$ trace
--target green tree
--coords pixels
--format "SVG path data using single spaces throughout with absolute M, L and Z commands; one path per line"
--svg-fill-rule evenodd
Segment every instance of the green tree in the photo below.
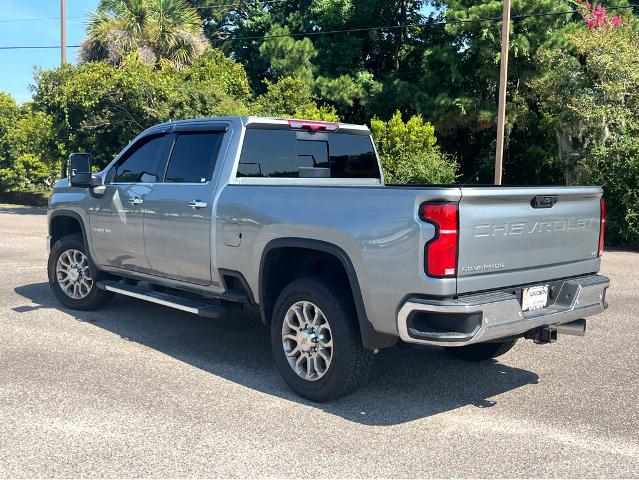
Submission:
M 181 69 L 167 68 L 158 71 L 147 65 L 135 60 L 128 60 L 121 69 L 102 62 L 91 62 L 75 66 L 67 65 L 59 68 L 37 72 L 34 90 L 34 108 L 52 116 L 55 136 L 64 141 L 64 154 L 74 151 L 93 152 L 96 165 L 105 166 L 117 152 L 143 130 L 155 124 L 172 119 L 248 113 L 247 103 L 251 95 L 246 76 L 242 67 L 214 49 L 197 59 L 192 66 Z
M 270 83 L 266 92 L 255 99 L 249 86 L 246 73 L 242 66 L 225 56 L 222 52 L 211 48 L 190 66 L 180 69 L 169 67 L 158 70 L 135 59 L 129 59 L 120 67 L 101 62 L 90 62 L 76 66 L 67 65 L 56 69 L 38 71 L 35 78 L 34 95 L 34 109 L 50 116 L 55 137 L 61 140 L 60 155 L 64 156 L 73 151 L 86 151 L 94 154 L 94 163 L 102 168 L 129 142 L 141 131 L 155 124 L 172 119 L 255 114 L 310 118 L 324 120 L 338 120 L 333 107 L 317 104 L 307 83 L 298 78 L 286 77 L 275 83 Z
M 40 190 L 51 185 L 60 172 L 60 153 L 54 138 L 51 117 L 42 112 L 34 111 L 30 102 L 19 107 L 12 97 L 0 91 L 0 192 L 10 190 Z
M 586 152 L 580 162 L 583 169 L 582 173 L 589 183 L 602 186 L 604 190 L 604 197 L 606 201 L 606 243 L 615 244 L 623 244 L 639 249 L 639 125 L 635 124 L 632 128 L 620 135 L 614 133 L 601 145 L 595 146 Z
M 442 153 L 436 144 L 435 129 L 430 123 L 424 121 L 421 116 L 413 116 L 404 123 L 398 110 L 387 123 L 375 118 L 371 122 L 371 131 L 376 144 L 384 172 L 386 183 L 407 184 L 440 184 L 451 183 L 455 181 L 458 166 L 456 162 L 448 156 Z
M 177 70 L 164 70 L 163 75 L 172 86 L 168 109 L 168 116 L 173 119 L 231 115 L 248 115 L 250 111 L 248 106 L 253 95 L 249 85 L 245 70 L 242 66 L 225 56 L 221 51 L 211 48 L 194 62 L 190 67 Z
M 267 35 L 273 38 L 263 43 L 259 49 L 260 55 L 265 59 L 269 66 L 269 73 L 271 77 L 275 79 L 289 76 L 299 78 L 311 84 L 313 77 L 313 66 L 312 61 L 317 54 L 312 42 L 309 38 L 305 38 L 298 40 L 288 36 L 290 29 L 286 26 L 273 25 L 270 29 Z
M 590 30 L 581 25 L 577 28 L 570 28 L 565 34 L 566 41 L 563 46 L 540 51 L 539 59 L 544 73 L 531 83 L 543 112 L 548 116 L 557 136 L 557 157 L 565 171 L 566 180 L 569 184 L 579 180 L 578 165 L 584 151 L 591 147 L 602 145 L 614 134 L 620 134 L 639 122 L 639 45 L 636 40 L 638 31 L 632 24 L 611 28 Z
M 245 66 L 251 86 L 256 92 L 264 93 L 270 83 L 289 76 L 304 79 L 319 102 L 333 105 L 341 119 L 362 123 L 374 116 L 389 118 L 397 108 L 405 115 L 426 115 L 436 127 L 442 150 L 450 153 L 460 162 L 463 178 L 485 182 L 492 180 L 494 160 L 502 5 L 502 1 L 450 0 L 417 1 L 401 0 L 290 0 L 283 2 L 225 2 L 221 0 L 188 0 L 191 4 L 200 7 L 210 39 Z M 538 96 L 529 87 L 530 81 L 544 74 L 547 66 L 535 60 L 537 51 L 566 44 L 568 28 L 582 22 L 573 2 L 549 0 L 513 0 L 508 88 L 505 159 L 505 181 L 509 183 L 534 184 L 563 183 L 564 171 L 555 157 L 555 134 L 550 117 L 541 112 Z M 344 33 L 315 34 L 348 30 Z M 556 16 L 551 12 L 570 12 Z M 628 5 L 626 0 L 621 0 L 620 6 Z
M 477 177 L 482 181 L 492 181 L 496 131 L 496 116 L 501 40 L 501 19 L 503 2 L 499 0 L 480 2 L 472 0 L 441 0 L 434 3 L 438 8 L 433 19 L 450 22 L 444 26 L 432 25 L 417 34 L 424 46 L 415 62 L 420 67 L 415 77 L 397 85 L 397 106 L 409 112 L 411 107 L 418 113 L 427 114 L 436 126 L 444 149 L 455 154 L 461 164 L 464 177 Z M 542 45 L 555 40 L 554 33 L 572 19 L 572 15 L 544 15 L 551 12 L 572 10 L 570 2 L 551 0 L 512 0 L 512 15 L 529 14 L 533 16 L 517 19 L 511 23 L 506 134 L 505 169 L 505 180 L 510 183 L 535 183 L 541 181 L 552 183 L 556 180 L 543 175 L 548 169 L 537 171 L 525 166 L 530 165 L 539 166 L 538 151 L 529 147 L 544 144 L 548 139 L 543 129 L 539 129 L 539 118 L 535 113 L 536 105 L 527 88 L 527 81 L 536 75 L 535 54 Z
M 362 69 L 361 71 L 350 74 L 332 78 L 323 76 L 318 77 L 313 84 L 313 89 L 319 99 L 326 101 L 335 106 L 338 111 L 343 112 L 343 116 L 351 121 L 358 121 L 363 122 L 369 115 L 370 106 L 371 100 L 381 93 L 383 89 L 383 83 L 375 79 L 372 73 Z
M 318 105 L 313 96 L 310 86 L 300 78 L 286 77 L 275 83 L 267 82 L 267 91 L 258 97 L 254 103 L 253 110 L 256 115 L 272 116 L 290 118 L 299 118 L 332 121 L 337 121 L 338 117 L 334 108 L 326 105 Z
M 6 162 L 11 148 L 8 133 L 15 124 L 19 116 L 19 108 L 12 96 L 4 92 L 0 92 L 0 162 Z M 6 167 L 6 164 L 0 164 L 0 167 Z
M 74 151 L 93 152 L 96 165 L 103 166 L 140 131 L 158 122 L 169 118 L 169 100 L 173 94 L 170 81 L 164 73 L 155 75 L 151 67 L 131 60 L 121 69 L 102 62 L 91 62 L 76 66 L 67 65 L 59 68 L 36 72 L 34 91 L 34 107 L 52 116 L 56 136 L 64 141 L 65 156 Z
M 321 100 L 337 107 L 342 118 L 363 123 L 370 117 L 373 97 L 379 99 L 378 106 L 389 99 L 382 90 L 382 85 L 391 85 L 404 70 L 413 71 L 415 54 L 419 46 L 415 43 L 414 28 L 398 28 L 402 25 L 423 20 L 421 9 L 425 2 L 410 0 L 291 0 L 284 2 L 236 2 L 230 4 L 219 0 L 190 0 L 191 4 L 200 7 L 206 23 L 216 28 L 206 30 L 209 39 L 246 67 L 252 87 L 261 94 L 265 89 L 264 79 L 274 80 L 288 76 L 303 78 Z M 352 29 L 352 32 L 309 36 L 306 32 L 317 32 Z M 366 31 L 367 27 L 391 27 Z M 289 33 L 296 37 L 282 37 Z M 236 37 L 231 41 L 224 41 L 229 37 Z
M 115 65 L 122 65 L 126 59 L 132 55 L 143 62 L 157 67 L 168 64 L 177 67 L 183 67 L 191 63 L 204 52 L 208 44 L 203 34 L 200 17 L 197 12 L 183 0 L 101 0 L 96 12 L 92 14 L 87 29 L 87 39 L 81 44 L 80 59 L 84 62 L 95 60 L 105 61 Z
M 545 73 L 531 83 L 542 110 L 556 136 L 556 156 L 565 173 L 566 183 L 593 183 L 603 186 L 608 205 L 608 217 L 609 239 L 639 246 L 639 123 L 639 45 L 636 41 L 639 27 L 635 21 L 628 19 L 622 23 L 588 29 L 585 24 L 568 27 L 564 33 L 565 42 L 561 45 L 540 51 L 540 62 Z
M 12 154 L 14 160 L 13 169 L 14 173 L 13 180 L 13 188 L 21 190 L 40 190 L 50 188 L 61 172 L 61 161 L 62 157 L 59 145 L 54 134 L 52 118 L 48 114 L 34 110 L 32 104 L 28 103 L 22 106 L 20 118 L 10 133 L 11 141 L 13 145 Z
M 15 126 L 20 115 L 19 108 L 13 98 L 8 93 L 0 92 L 0 192 L 10 189 L 13 185 L 13 162 L 12 153 L 13 147 L 9 133 Z

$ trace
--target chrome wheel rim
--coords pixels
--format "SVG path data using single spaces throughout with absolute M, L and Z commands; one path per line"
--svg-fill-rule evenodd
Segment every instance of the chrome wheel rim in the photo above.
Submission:
M 323 312 L 313 302 L 303 301 L 298 301 L 291 306 L 286 313 L 282 327 L 282 342 L 287 361 L 294 372 L 300 377 L 308 381 L 316 381 L 322 378 L 329 370 L 333 355 L 333 339 L 330 326 Z
M 56 266 L 56 277 L 58 284 L 63 292 L 71 298 L 77 300 L 85 298 L 91 291 L 93 287 L 93 280 L 90 273 L 88 258 L 83 252 L 75 249 L 70 249 L 65 251 L 59 256 Z

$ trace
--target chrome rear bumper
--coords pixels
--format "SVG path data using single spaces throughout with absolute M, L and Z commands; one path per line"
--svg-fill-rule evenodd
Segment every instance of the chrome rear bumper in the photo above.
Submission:
M 608 307 L 604 297 L 609 284 L 609 278 L 602 276 L 594 275 L 565 280 L 556 294 L 547 307 L 539 310 L 523 312 L 518 298 L 512 293 L 500 292 L 486 293 L 459 297 L 458 299 L 438 301 L 412 298 L 405 302 L 399 310 L 397 319 L 399 335 L 404 342 L 447 346 L 460 346 L 519 335 L 541 326 L 562 324 L 603 312 Z

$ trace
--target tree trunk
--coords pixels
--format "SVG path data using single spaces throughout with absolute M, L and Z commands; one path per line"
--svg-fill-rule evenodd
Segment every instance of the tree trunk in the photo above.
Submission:
M 407 17 L 407 2 L 404 0 L 400 0 L 399 7 L 399 12 L 398 25 L 400 26 L 397 38 L 395 53 L 394 64 L 394 68 L 397 73 L 400 69 L 400 57 L 401 49 L 405 40 L 405 34 L 406 28 L 401 25 L 406 25 Z

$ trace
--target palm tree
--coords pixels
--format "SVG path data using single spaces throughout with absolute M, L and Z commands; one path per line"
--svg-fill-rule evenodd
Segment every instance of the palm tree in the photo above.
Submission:
M 144 62 L 159 67 L 167 64 L 180 68 L 188 65 L 204 52 L 209 43 L 203 33 L 201 20 L 197 10 L 188 5 L 184 0 L 101 0 L 96 12 L 92 14 L 87 27 L 87 39 L 83 41 L 79 56 L 81 62 L 100 60 L 116 65 L 121 65 L 127 56 L 134 55 Z

